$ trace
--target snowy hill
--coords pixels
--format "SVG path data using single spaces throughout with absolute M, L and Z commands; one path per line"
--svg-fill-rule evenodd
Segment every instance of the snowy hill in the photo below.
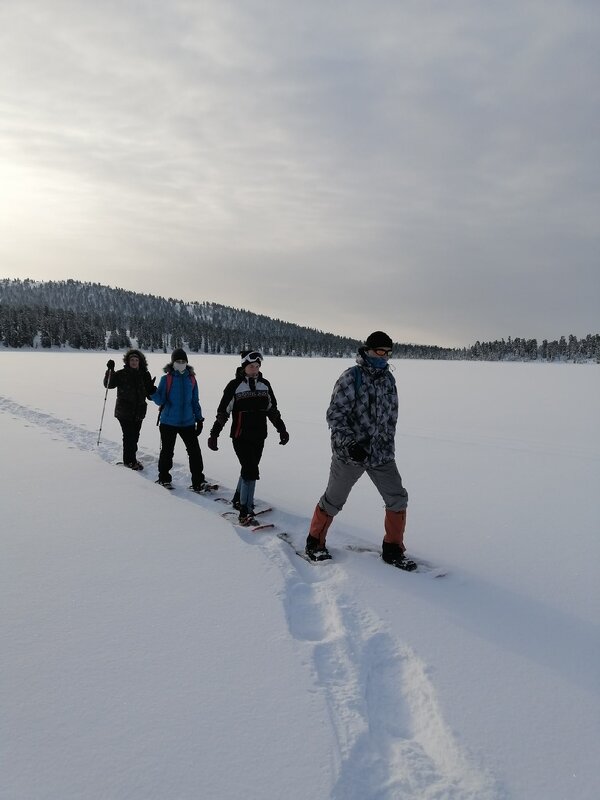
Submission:
M 597 408 L 598 370 L 573 366 L 439 362 L 396 362 L 401 411 L 397 441 L 398 461 L 409 495 L 408 552 L 435 563 L 439 572 L 406 574 L 384 565 L 375 554 L 348 552 L 346 543 L 378 546 L 382 536 L 382 501 L 364 477 L 329 533 L 333 563 L 310 566 L 272 532 L 241 531 L 220 517 L 225 505 L 187 491 L 189 480 L 182 443 L 176 445 L 175 493 L 154 485 L 159 442 L 152 405 L 142 431 L 143 473 L 112 466 L 120 457 L 120 430 L 112 415 L 115 394 L 109 392 L 101 439 L 97 446 L 105 354 L 1 352 L 0 422 L 2 475 L 2 689 L 4 760 L 0 793 L 2 800 L 200 798 L 260 800 L 399 800 L 421 798 L 460 800 L 593 800 L 600 782 L 597 754 L 599 713 L 598 558 L 600 450 Z M 271 380 L 292 439 L 285 449 L 268 439 L 257 496 L 276 510 L 267 516 L 300 547 L 328 472 L 329 448 L 324 414 L 333 382 L 348 360 L 266 359 L 262 371 Z M 238 361 L 233 357 L 194 357 L 204 415 L 211 423 L 221 391 Z M 239 468 L 226 435 L 217 454 L 209 452 L 201 436 L 207 474 L 221 484 L 220 496 L 230 496 Z M 149 356 L 151 374 L 159 374 L 165 356 Z

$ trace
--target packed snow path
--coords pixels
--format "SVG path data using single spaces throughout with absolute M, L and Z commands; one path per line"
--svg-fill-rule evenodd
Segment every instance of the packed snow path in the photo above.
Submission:
M 408 644 L 391 637 L 386 623 L 355 599 L 343 559 L 314 567 L 296 556 L 292 549 L 268 532 L 257 534 L 235 527 L 231 529 L 250 546 L 259 547 L 283 577 L 281 600 L 290 635 L 310 649 L 315 690 L 324 693 L 335 737 L 333 752 L 337 780 L 330 796 L 335 800 L 364 799 L 399 800 L 412 798 L 456 800 L 484 800 L 505 797 L 492 777 L 461 746 L 446 723 L 426 666 Z M 120 444 L 104 440 L 97 447 L 97 433 L 39 411 L 0 397 L 0 410 L 66 439 L 70 446 L 85 451 L 98 452 L 101 458 L 112 465 L 120 458 Z M 187 465 L 176 463 L 173 470 L 174 484 L 182 490 L 172 493 L 173 500 L 197 504 L 218 516 L 223 507 L 210 496 L 200 496 L 184 491 L 189 479 Z M 292 534 L 299 548 L 302 544 L 308 521 L 279 510 L 275 512 L 277 524 Z M 155 480 L 155 454 L 140 453 L 140 458 L 148 467 L 142 472 L 130 474 L 131 479 Z M 399 580 L 432 581 L 427 575 L 397 575 Z M 231 489 L 222 488 L 221 496 L 231 496 Z

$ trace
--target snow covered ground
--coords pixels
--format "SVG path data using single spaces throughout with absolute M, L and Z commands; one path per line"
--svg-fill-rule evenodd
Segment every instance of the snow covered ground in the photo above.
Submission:
M 333 562 L 309 566 L 271 531 L 253 533 L 235 528 L 221 518 L 222 504 L 186 491 L 189 479 L 182 442 L 176 447 L 175 493 L 154 485 L 159 444 L 155 405 L 150 405 L 140 444 L 147 468 L 139 474 L 111 465 L 121 457 L 120 429 L 113 415 L 115 393 L 109 392 L 100 446 L 97 441 L 104 391 L 101 385 L 107 354 L 4 351 L 0 353 L 2 559 L 0 568 L 2 733 L 1 800 L 198 800 L 326 800 L 505 800 L 596 800 L 600 783 L 599 580 L 600 372 L 596 366 L 395 361 L 401 411 L 397 440 L 398 463 L 410 496 L 407 536 L 408 552 L 429 560 L 449 573 L 406 574 L 384 565 L 374 554 L 348 552 L 347 542 L 380 545 L 383 516 L 381 500 L 367 478 L 362 478 L 329 534 Z M 329 444 L 324 415 L 335 377 L 352 362 L 323 359 L 266 359 L 262 371 L 272 382 L 292 440 L 285 448 L 269 436 L 256 497 L 277 508 L 270 517 L 300 545 L 328 474 Z M 238 362 L 234 357 L 193 356 L 208 429 L 222 390 Z M 201 438 L 207 473 L 230 496 L 239 467 L 224 431 L 217 454 L 206 449 L 207 430 Z M 159 376 L 167 357 L 149 354 L 150 372 Z

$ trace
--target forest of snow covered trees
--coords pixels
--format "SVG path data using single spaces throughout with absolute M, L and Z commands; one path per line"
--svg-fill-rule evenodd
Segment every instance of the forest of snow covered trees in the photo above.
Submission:
M 134 344 L 146 352 L 170 352 L 174 347 L 184 346 L 192 352 L 232 354 L 250 346 L 271 355 L 348 357 L 356 353 L 359 341 L 219 304 L 158 297 L 75 280 L 41 282 L 30 280 L 0 279 L 0 345 L 9 348 L 71 348 L 85 350 L 122 350 Z M 400 343 L 395 345 L 395 357 L 423 359 L 534 360 L 600 363 L 600 334 L 589 334 L 580 340 L 572 334 L 553 341 L 515 338 L 491 342 L 477 342 L 469 348 L 452 348 Z

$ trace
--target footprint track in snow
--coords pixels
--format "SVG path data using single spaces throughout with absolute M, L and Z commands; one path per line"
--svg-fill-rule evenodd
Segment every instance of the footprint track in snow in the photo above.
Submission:
M 300 561 L 289 547 L 282 549 L 272 542 L 271 557 L 280 561 L 285 578 L 284 603 L 290 634 L 312 647 L 312 660 L 316 684 L 324 693 L 338 745 L 339 775 L 331 800 L 414 800 L 498 800 L 502 795 L 491 777 L 470 763 L 447 725 L 425 666 L 413 650 L 390 636 L 384 623 L 354 599 L 343 566 L 330 562 L 317 566 Z

